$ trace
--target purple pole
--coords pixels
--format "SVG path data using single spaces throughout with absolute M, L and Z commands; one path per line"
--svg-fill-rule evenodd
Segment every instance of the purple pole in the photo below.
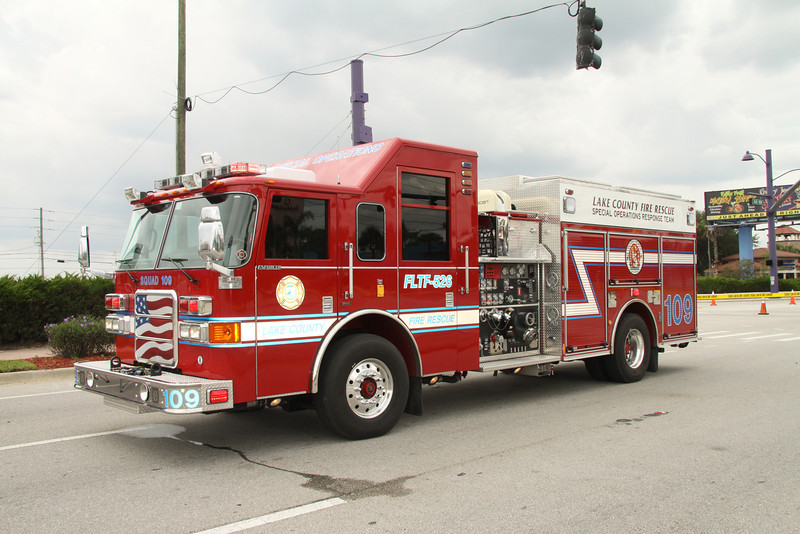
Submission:
M 353 146 L 372 142 L 372 128 L 365 125 L 365 116 L 364 105 L 368 100 L 368 94 L 364 92 L 363 65 L 363 60 L 353 60 L 351 63 L 351 80 L 352 94 L 351 98 L 352 108 L 352 130 Z

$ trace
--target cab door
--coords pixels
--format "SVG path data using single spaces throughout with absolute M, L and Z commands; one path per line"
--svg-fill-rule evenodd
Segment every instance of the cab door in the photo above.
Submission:
M 269 190 L 263 224 L 264 229 L 256 266 L 256 315 L 254 336 L 256 343 L 258 396 L 262 398 L 309 391 L 310 370 L 317 348 L 324 335 L 336 320 L 338 287 L 336 246 L 337 210 L 333 195 L 284 190 Z
M 348 314 L 365 309 L 375 309 L 395 313 L 397 304 L 397 254 L 394 240 L 389 240 L 387 236 L 396 231 L 396 222 L 389 214 L 393 212 L 382 197 L 376 194 L 375 198 L 369 197 L 355 198 L 342 202 L 342 213 L 339 220 L 339 242 L 337 250 L 340 257 L 340 310 L 342 314 Z
M 467 265 L 470 252 L 468 238 L 458 218 L 469 214 L 460 214 L 455 174 L 403 167 L 397 167 L 398 195 L 398 310 L 401 319 L 413 333 L 421 355 L 422 375 L 459 370 L 459 307 L 466 306 L 470 297 L 477 303 L 477 292 L 468 293 L 469 287 L 465 282 L 468 276 L 465 270 L 458 267 Z M 477 368 L 477 332 L 470 346 L 474 361 L 468 368 Z M 477 250 L 473 245 L 474 265 L 477 266 Z

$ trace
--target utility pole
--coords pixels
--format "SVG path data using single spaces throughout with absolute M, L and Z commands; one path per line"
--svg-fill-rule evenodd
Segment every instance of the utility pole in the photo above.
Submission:
M 40 222 L 39 231 L 39 237 L 40 257 L 41 275 L 43 279 L 45 275 L 44 270 L 44 257 L 43 252 L 44 254 L 43 241 L 43 209 L 44 208 L 40 207 L 39 212 L 39 224 Z
M 186 0 L 178 0 L 178 75 L 177 90 L 176 113 L 176 174 L 181 175 L 185 173 L 185 154 L 186 132 L 186 111 L 185 107 L 186 93 L 185 85 L 186 55 L 186 39 L 185 22 Z

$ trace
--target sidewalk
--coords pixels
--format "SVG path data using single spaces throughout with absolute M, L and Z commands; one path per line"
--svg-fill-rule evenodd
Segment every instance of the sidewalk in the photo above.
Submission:
M 48 345 L 43 345 L 42 346 L 15 348 L 6 348 L 0 349 L 0 360 L 20 360 L 32 358 L 54 356 Z

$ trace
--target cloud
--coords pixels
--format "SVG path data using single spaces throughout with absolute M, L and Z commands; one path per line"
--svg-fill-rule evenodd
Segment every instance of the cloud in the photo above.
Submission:
M 399 136 L 478 150 L 480 176 L 558 174 L 666 191 L 701 200 L 703 191 L 763 182 L 764 166 L 739 162 L 743 151 L 772 148 L 777 173 L 800 166 L 800 125 L 795 114 L 800 65 L 794 46 L 800 4 L 791 0 L 650 1 L 626 0 L 589 2 L 604 20 L 601 70 L 574 70 L 576 21 L 563 6 L 460 33 L 430 51 L 402 58 L 365 57 L 366 113 L 376 139 Z M 3 149 L 4 203 L 34 211 L 39 207 L 76 213 L 95 195 L 81 219 L 99 225 L 92 215 L 115 217 L 113 223 L 125 226 L 130 208 L 120 193 L 127 184 L 149 189 L 153 180 L 174 174 L 174 122 L 169 118 L 157 129 L 174 104 L 176 91 L 176 3 L 151 0 L 128 3 L 82 0 L 65 3 L 30 0 L 5 4 L 0 15 L 0 140 Z M 233 91 L 215 105 L 199 101 L 187 118 L 187 165 L 198 169 L 198 154 L 214 149 L 230 161 L 250 160 L 268 163 L 349 145 L 350 58 L 364 51 L 413 52 L 446 36 L 451 31 L 545 6 L 547 2 L 512 0 L 503 3 L 412 0 L 366 4 L 349 0 L 307 3 L 242 0 L 224 2 L 197 0 L 187 6 L 187 93 L 213 99 L 236 83 L 250 91 L 264 91 L 290 70 L 310 67 L 308 74 L 344 67 L 327 76 L 292 76 L 273 91 L 255 96 Z M 63 221 L 45 234 L 45 242 L 59 250 L 71 249 L 78 232 Z M 31 246 L 34 229 L 6 227 L 0 250 Z M 99 232 L 94 250 L 111 255 L 123 237 L 120 229 Z

